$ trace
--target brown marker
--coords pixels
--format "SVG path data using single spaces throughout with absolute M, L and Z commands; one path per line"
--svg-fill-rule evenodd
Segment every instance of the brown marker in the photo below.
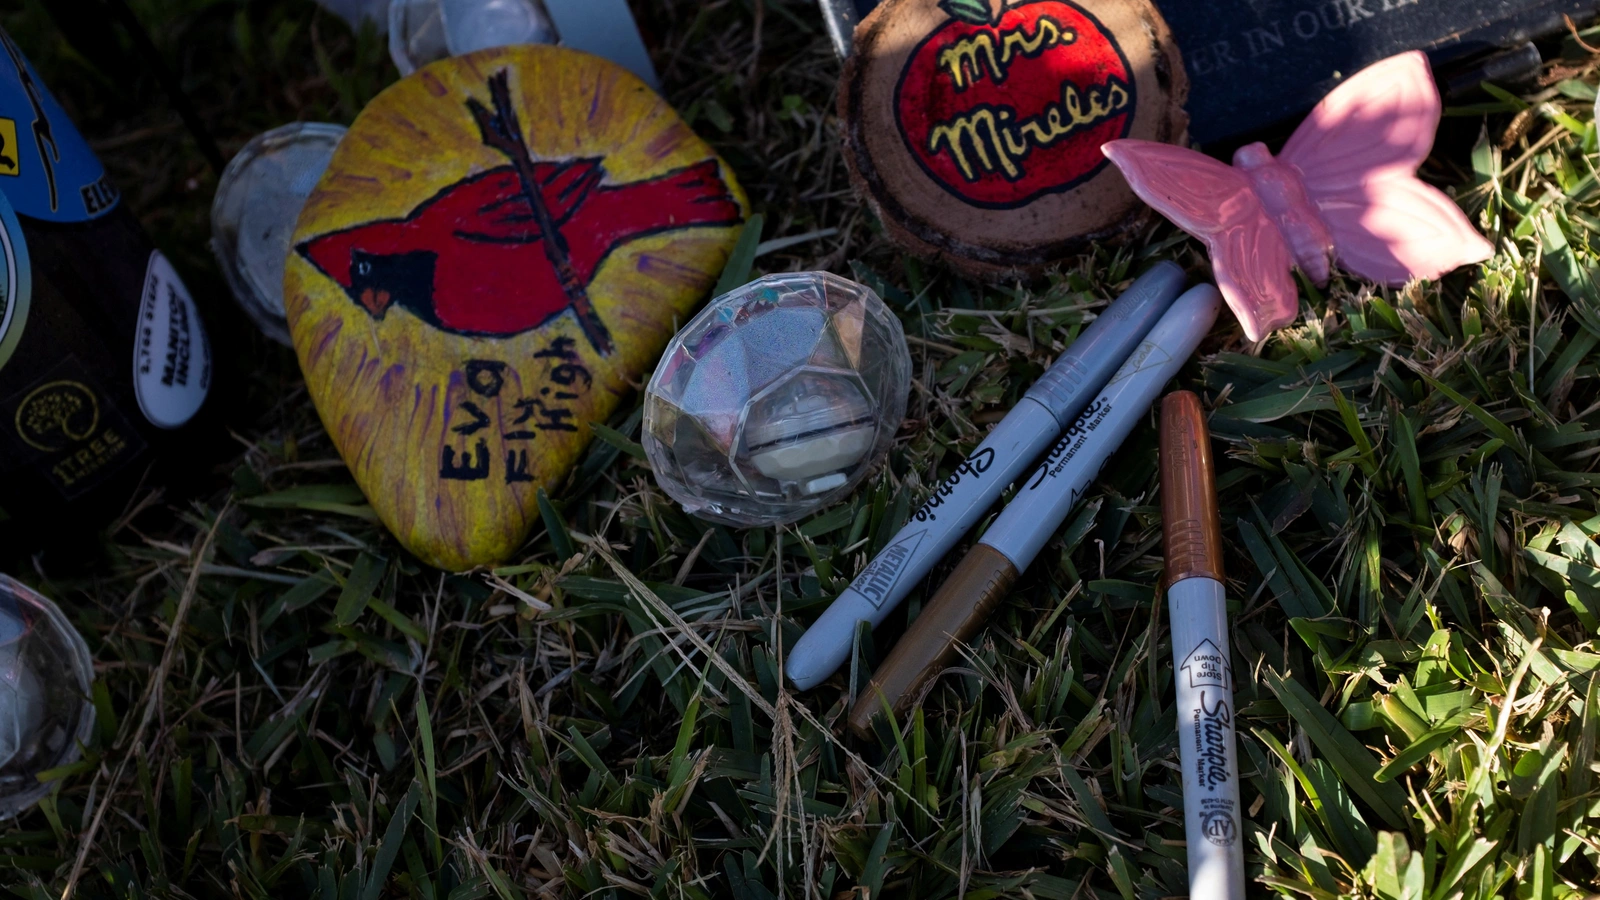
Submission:
M 1244 899 L 1243 840 L 1235 735 L 1233 691 L 1222 566 L 1222 551 L 1213 462 L 1207 426 L 1199 399 L 1189 391 L 1169 393 L 1162 405 L 1160 448 L 1161 487 L 1167 588 L 1176 688 L 1176 712 L 1191 898 Z
M 1018 577 L 1051 539 L 1105 463 L 1139 422 L 1147 417 L 1152 403 L 1209 331 L 1221 305 L 1220 295 L 1212 285 L 1199 285 L 1179 297 L 1051 449 L 1041 464 L 1020 484 L 1016 494 L 904 634 L 857 699 L 847 722 L 856 733 L 866 735 L 886 703 L 898 717 L 928 680 L 957 659 L 958 644 L 972 637 Z
M 1165 567 L 1164 583 L 1170 586 L 1189 577 L 1205 577 L 1219 582 L 1223 580 L 1221 540 L 1212 455 L 1207 424 L 1198 397 L 1191 391 L 1176 391 L 1163 398 L 1161 410 L 1160 457 Z
M 980 542 L 967 554 L 889 654 L 853 706 L 847 723 L 859 736 L 868 737 L 873 719 L 884 710 L 885 699 L 898 717 L 927 681 L 957 659 L 957 646 L 973 636 L 1004 596 L 1020 572 L 1002 552 Z

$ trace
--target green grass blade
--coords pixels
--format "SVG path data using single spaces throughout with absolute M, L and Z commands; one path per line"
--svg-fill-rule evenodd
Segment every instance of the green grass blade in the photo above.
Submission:
M 1351 792 L 1369 804 L 1387 824 L 1396 829 L 1405 829 L 1410 818 L 1406 796 L 1394 783 L 1379 783 L 1374 778 L 1380 766 L 1369 750 L 1356 739 L 1299 684 L 1268 668 L 1261 674 L 1265 683 L 1332 766 Z
M 752 215 L 747 219 L 736 244 L 711 295 L 714 299 L 748 283 L 764 225 L 764 215 L 757 213 Z

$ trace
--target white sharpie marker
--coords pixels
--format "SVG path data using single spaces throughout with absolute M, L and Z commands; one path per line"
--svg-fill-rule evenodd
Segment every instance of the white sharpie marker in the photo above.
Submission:
M 1232 681 L 1214 470 L 1207 426 L 1198 397 L 1189 391 L 1170 393 L 1163 401 L 1160 444 L 1161 484 L 1168 607 L 1171 623 L 1180 758 L 1183 774 L 1183 800 L 1191 897 L 1241 900 L 1245 895 Z
M 872 721 L 887 706 L 898 715 L 914 699 L 922 685 L 952 661 L 959 644 L 972 636 L 1061 525 L 1106 462 L 1145 415 L 1165 384 L 1175 375 L 1210 330 L 1222 303 L 1217 289 L 1208 284 L 1190 289 L 1177 299 L 1103 389 L 1077 418 L 927 605 L 874 674 L 850 713 L 849 726 L 861 735 L 869 734 Z
M 826 679 L 848 658 L 858 621 L 878 625 L 1076 416 L 1168 308 L 1184 286 L 1184 273 L 1178 265 L 1163 261 L 1142 275 L 1073 342 L 965 461 L 937 489 L 894 538 L 800 638 L 787 657 L 786 674 L 798 689 L 811 689 Z

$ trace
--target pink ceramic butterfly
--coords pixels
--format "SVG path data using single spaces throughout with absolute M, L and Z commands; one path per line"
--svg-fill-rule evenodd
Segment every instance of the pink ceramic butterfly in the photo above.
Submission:
M 1441 113 L 1441 102 L 1422 52 L 1414 51 L 1383 59 L 1352 76 L 1318 104 L 1276 157 L 1259 141 L 1238 149 L 1231 167 L 1189 149 L 1141 140 L 1112 140 L 1102 148 L 1141 199 L 1208 246 L 1219 288 L 1252 342 L 1297 318 L 1297 289 L 1289 268 L 1297 264 L 1316 284 L 1326 283 L 1333 259 L 1345 270 L 1372 281 L 1398 286 L 1414 278 L 1435 278 L 1457 266 L 1489 258 L 1493 249 L 1449 197 L 1415 177 L 1416 169 L 1429 154 Z

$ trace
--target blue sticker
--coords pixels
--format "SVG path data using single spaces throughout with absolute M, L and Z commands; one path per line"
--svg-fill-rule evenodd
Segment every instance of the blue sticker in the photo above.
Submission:
M 0 194 L 0 368 L 4 367 L 19 342 L 27 320 L 31 297 L 31 269 L 25 241 L 18 221 L 9 203 Z
M 0 58 L 0 189 L 18 214 L 55 222 L 79 222 L 97 218 L 115 207 L 121 196 L 107 178 L 103 166 L 9 36 L 0 29 L 0 40 L 5 52 Z

